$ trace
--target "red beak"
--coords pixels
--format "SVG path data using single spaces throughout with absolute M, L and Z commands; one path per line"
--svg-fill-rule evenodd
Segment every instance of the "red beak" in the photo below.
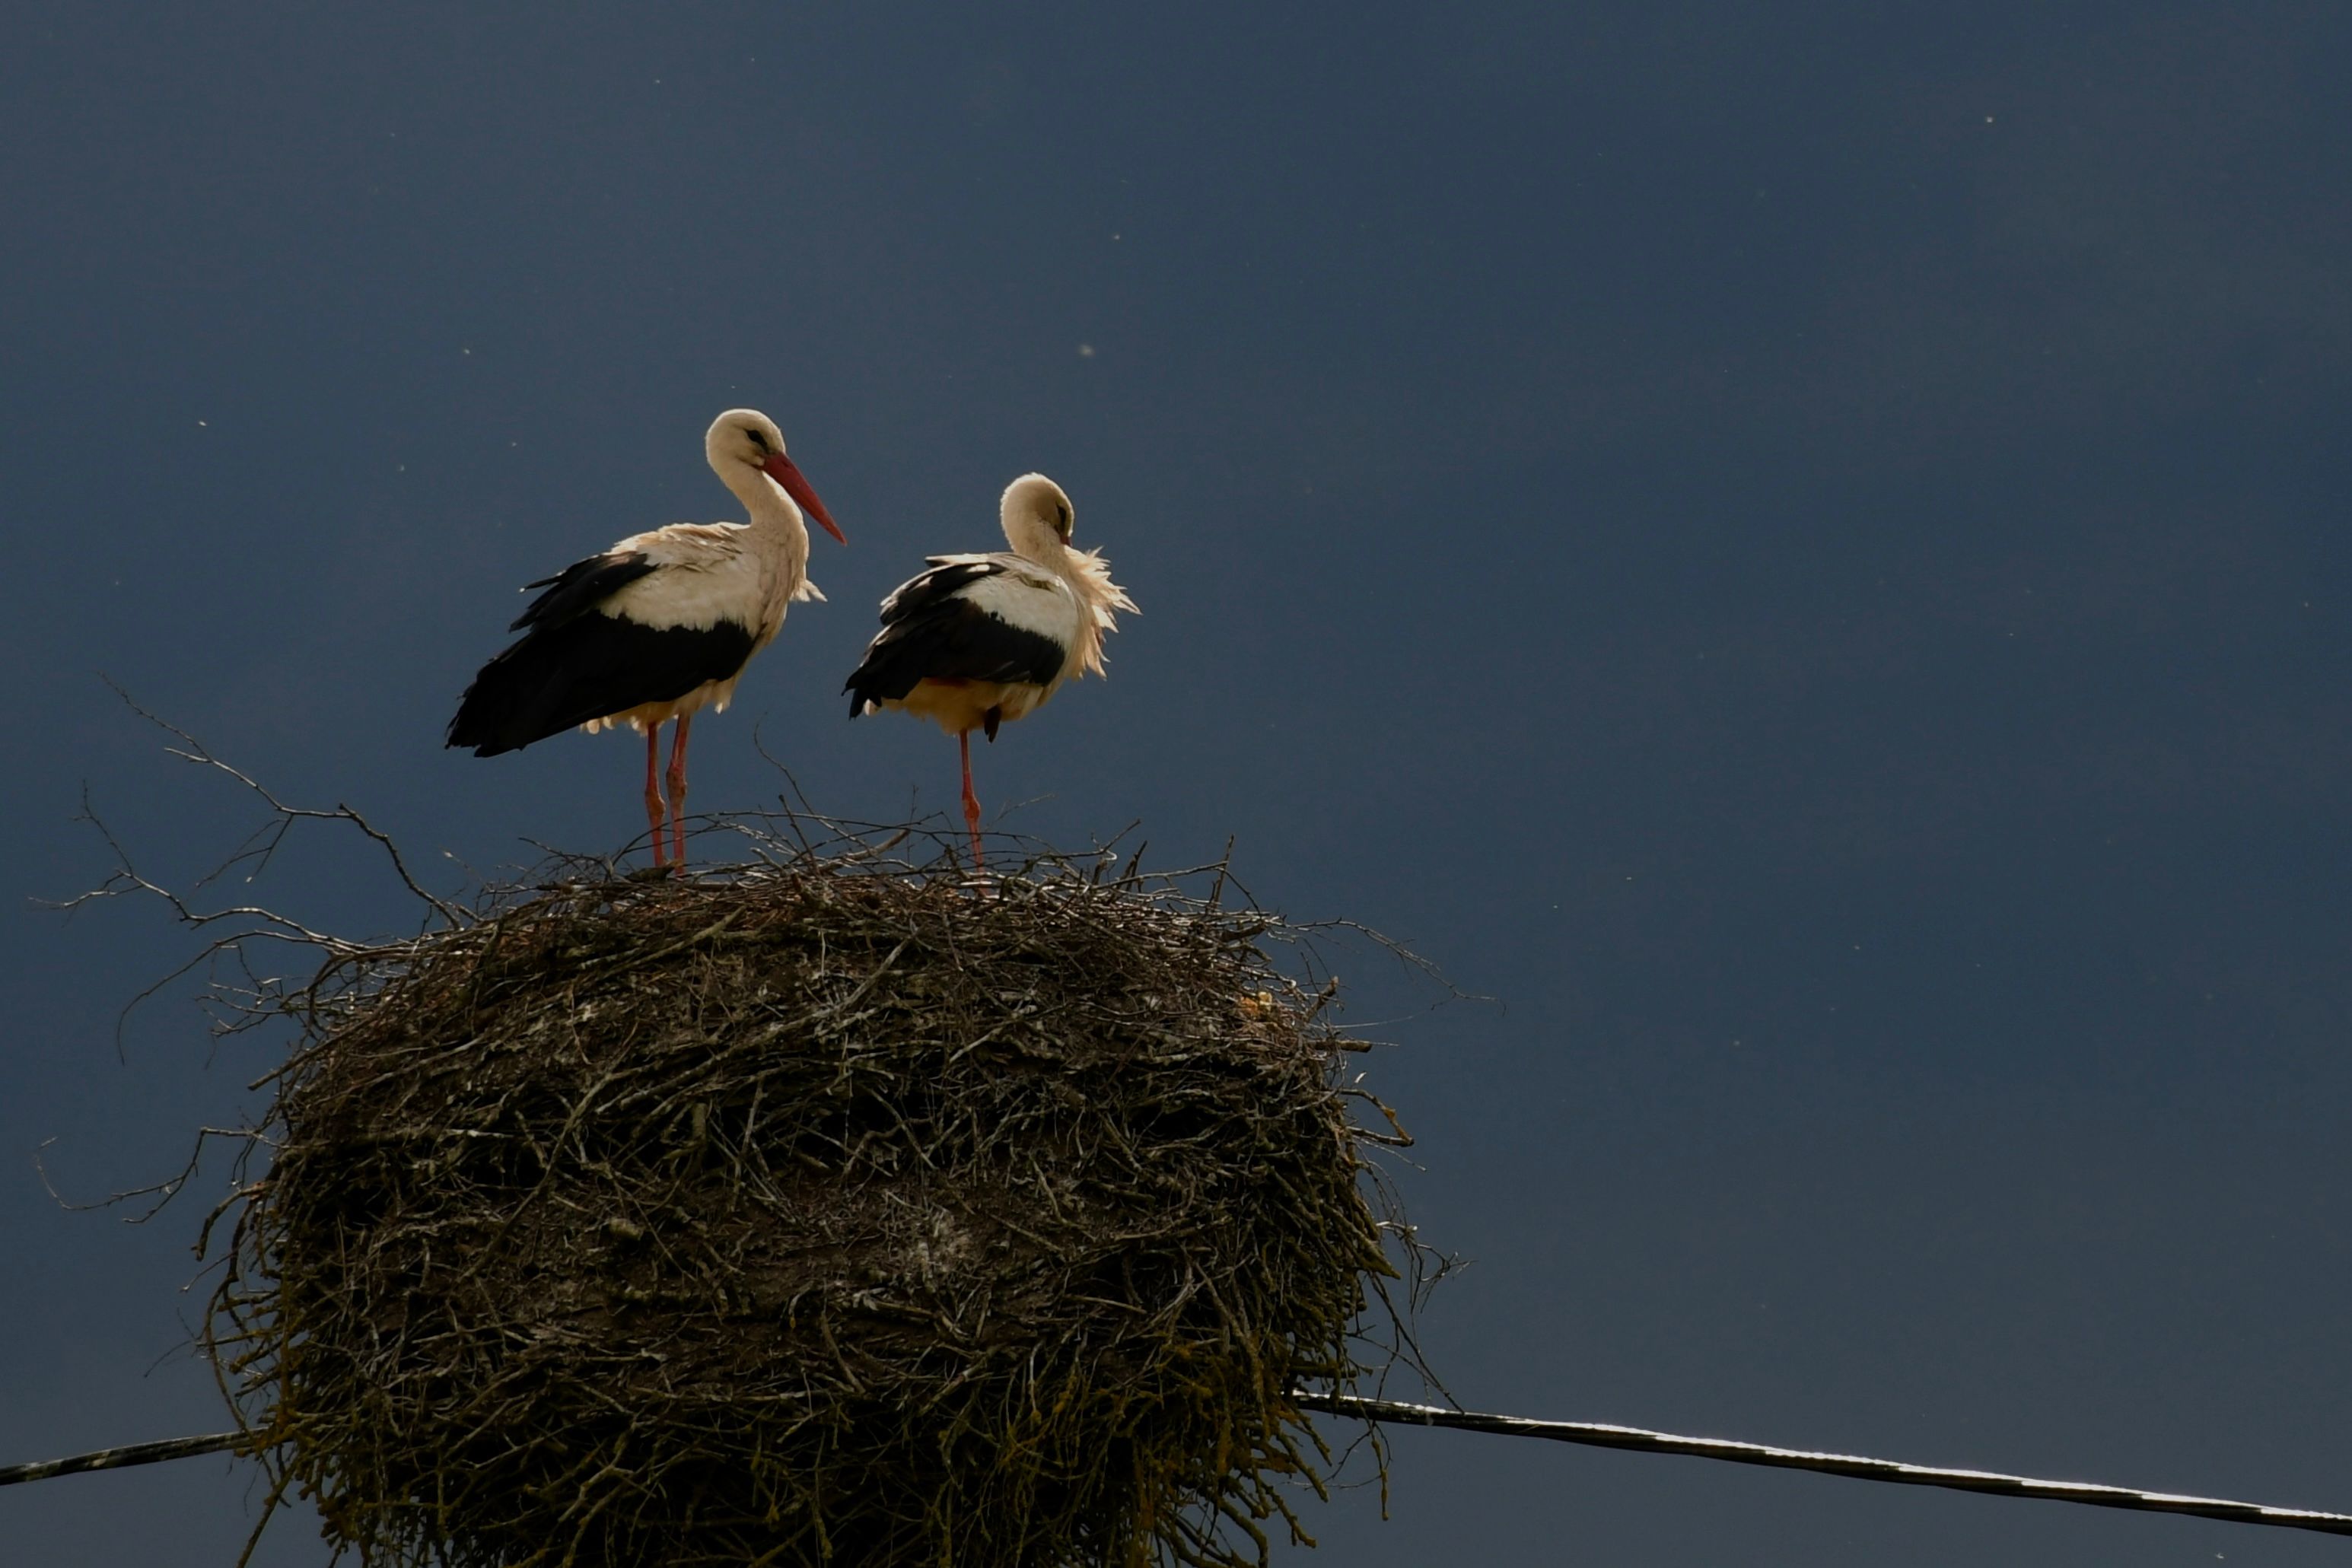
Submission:
M 846 538 L 801 471 L 784 454 L 771 455 L 763 464 L 764 470 L 779 483 L 803 511 L 812 517 L 838 541 L 846 546 Z

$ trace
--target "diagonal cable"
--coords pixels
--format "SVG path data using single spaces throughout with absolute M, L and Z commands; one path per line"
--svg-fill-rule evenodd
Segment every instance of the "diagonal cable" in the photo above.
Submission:
M 65 1475 L 128 1467 L 223 1451 L 236 1447 L 241 1435 L 234 1431 L 116 1447 L 57 1459 L 0 1467 L 0 1486 L 33 1481 Z
M 1928 1486 L 2111 1508 L 2186 1514 L 2230 1521 L 2352 1535 L 2352 1515 L 2128 1489 L 2095 1483 L 2050 1480 L 1985 1471 L 1927 1467 L 1878 1458 L 1786 1448 L 1732 1440 L 1683 1436 L 1610 1424 L 1543 1420 L 1361 1397 L 1300 1393 L 1295 1402 L 1303 1409 L 1371 1421 L 1435 1427 L 1654 1453 L 1675 1454 L 1732 1462 L 1806 1470 L 1867 1480 Z

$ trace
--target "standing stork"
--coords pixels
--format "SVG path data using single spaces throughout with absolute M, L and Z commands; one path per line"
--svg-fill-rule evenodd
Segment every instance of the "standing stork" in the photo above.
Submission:
M 575 726 L 590 733 L 627 723 L 647 737 L 645 801 L 656 867 L 664 865 L 664 801 L 657 779 L 660 727 L 677 720 L 667 772 L 670 862 L 682 864 L 688 731 L 693 716 L 706 706 L 723 712 L 749 660 L 775 636 L 791 601 L 824 598 L 806 576 L 810 544 L 803 510 L 845 545 L 845 538 L 787 452 L 777 425 L 760 411 L 738 409 L 720 413 L 705 435 L 708 464 L 749 511 L 750 523 L 677 523 L 632 536 L 525 589 L 543 589 L 509 628 L 527 634 L 486 663 L 464 694 L 445 741 L 485 757 L 520 748 Z
M 962 801 L 976 870 L 981 864 L 980 806 L 971 781 L 968 736 L 981 728 L 992 743 L 1002 724 L 1019 719 L 1045 703 L 1064 681 L 1088 672 L 1103 674 L 1102 637 L 1115 628 L 1114 610 L 1137 611 L 1098 552 L 1071 549 L 1073 508 L 1063 489 L 1042 474 L 1030 474 L 1014 480 L 1001 498 L 1001 524 L 1012 551 L 927 557 L 928 570 L 901 585 L 881 602 L 881 630 L 843 689 L 852 695 L 851 718 L 887 706 L 932 719 L 959 740 L 962 774 Z

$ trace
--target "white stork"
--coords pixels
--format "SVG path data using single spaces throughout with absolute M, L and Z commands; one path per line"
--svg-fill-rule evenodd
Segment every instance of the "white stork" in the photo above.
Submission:
M 928 570 L 897 588 L 881 604 L 882 627 L 843 689 L 852 695 L 851 718 L 887 706 L 932 719 L 959 739 L 962 770 L 962 805 L 976 869 L 981 865 L 980 806 L 971 781 L 968 736 L 977 727 L 992 742 L 1002 724 L 1019 719 L 1045 703 L 1064 681 L 1088 672 L 1103 674 L 1102 637 L 1115 629 L 1114 610 L 1137 611 L 1099 553 L 1071 549 L 1073 509 L 1063 489 L 1042 474 L 1030 474 L 1013 481 L 1001 500 L 1001 523 L 1012 551 L 927 557 Z
M 509 628 L 528 633 L 484 664 L 462 697 L 445 742 L 485 757 L 520 748 L 576 725 L 590 733 L 625 723 L 644 733 L 647 745 L 645 798 L 656 866 L 664 865 L 664 802 L 657 780 L 659 731 L 665 721 L 677 720 L 667 774 L 671 862 L 682 864 L 688 731 L 693 716 L 705 706 L 724 710 L 749 660 L 776 635 L 791 601 L 823 598 L 806 574 L 810 543 L 803 509 L 841 543 L 846 539 L 787 452 L 777 425 L 760 411 L 738 409 L 720 413 L 705 436 L 709 465 L 749 511 L 750 523 L 676 523 L 621 539 L 607 549 L 525 588 L 543 590 Z

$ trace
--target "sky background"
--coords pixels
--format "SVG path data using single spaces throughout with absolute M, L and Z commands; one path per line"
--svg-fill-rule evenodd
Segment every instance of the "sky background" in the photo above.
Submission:
M 2352 11 L 2332 3 L 1377 5 L 208 7 L 8 0 L 0 26 L 0 1463 L 220 1427 L 209 1372 L 186 1354 L 192 1239 L 225 1171 L 142 1228 L 58 1207 L 35 1166 L 77 1200 L 169 1176 L 201 1126 L 249 1115 L 267 1047 L 211 1048 L 180 986 L 114 1034 L 121 1004 L 187 951 L 156 907 L 36 908 L 105 874 L 82 789 L 157 878 L 187 881 L 256 823 L 249 801 L 164 755 L 100 672 L 292 800 L 362 807 L 449 889 L 552 845 L 614 850 L 643 828 L 631 744 L 569 736 L 488 763 L 440 749 L 441 727 L 534 579 L 641 527 L 730 513 L 698 443 L 723 407 L 766 409 L 853 543 L 814 542 L 819 586 L 695 746 L 696 808 L 759 808 L 779 789 L 753 734 L 826 810 L 877 819 L 953 807 L 953 747 L 913 721 L 844 722 L 838 692 L 884 592 L 933 551 L 991 548 L 1005 481 L 1043 468 L 1140 603 L 1089 679 L 975 758 L 991 813 L 1070 846 L 1135 830 L 1169 866 L 1221 853 L 1272 907 L 1379 926 L 1496 1003 L 1444 1007 L 1370 958 L 1355 960 L 1352 1020 L 1393 1041 L 1373 1081 L 1421 1138 L 1405 1196 L 1430 1241 L 1472 1260 L 1423 1320 L 1429 1355 L 1465 1405 L 2352 1511 Z M 1398 1434 L 1388 1521 L 1369 1490 L 1308 1511 L 1327 1563 L 2295 1564 L 2345 1562 L 2330 1539 L 1446 1434 Z M 57 1568 L 232 1563 L 257 1508 L 253 1470 L 217 1458 L 0 1491 L 0 1557 Z M 330 835 L 301 842 L 257 893 L 323 927 L 366 935 L 410 918 L 374 862 Z M 302 1513 L 275 1524 L 257 1564 L 319 1568 L 329 1555 Z

